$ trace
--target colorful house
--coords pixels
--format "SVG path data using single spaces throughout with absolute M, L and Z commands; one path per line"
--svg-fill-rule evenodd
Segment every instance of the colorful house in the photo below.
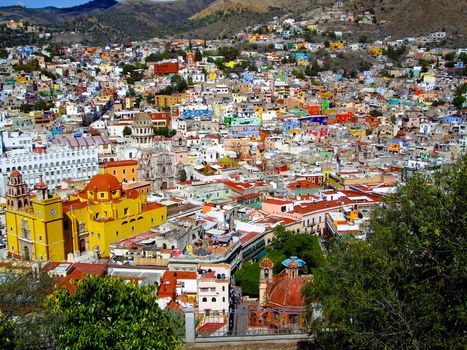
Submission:
M 119 182 L 133 182 L 138 181 L 138 162 L 135 160 L 122 160 L 118 161 L 113 161 L 102 163 L 100 166 L 101 169 L 100 174 L 109 174 L 115 176 Z

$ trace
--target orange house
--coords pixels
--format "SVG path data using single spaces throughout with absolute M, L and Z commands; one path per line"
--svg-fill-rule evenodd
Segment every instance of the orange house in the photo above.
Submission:
M 115 176 L 121 184 L 122 183 L 134 182 L 138 181 L 138 162 L 135 160 L 122 160 L 120 161 L 114 161 L 106 162 L 100 165 L 101 169 L 100 173 L 105 174 L 109 174 Z

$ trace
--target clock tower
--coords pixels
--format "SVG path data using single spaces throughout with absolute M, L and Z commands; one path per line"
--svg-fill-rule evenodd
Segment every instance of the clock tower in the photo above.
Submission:
M 34 187 L 35 197 L 31 195 L 19 171 L 15 170 L 10 175 L 5 216 L 6 220 L 8 247 L 8 254 L 16 258 L 33 261 L 62 261 L 66 260 L 65 244 L 63 225 L 63 217 L 62 202 L 59 196 L 50 194 L 46 183 L 41 179 Z
M 55 261 L 66 260 L 65 247 L 64 240 L 62 200 L 59 196 L 50 193 L 47 185 L 41 175 L 39 182 L 35 184 L 34 189 L 36 196 L 32 201 L 32 204 L 38 228 L 40 230 L 43 237 L 38 243 L 38 250 L 41 251 L 43 256 L 47 256 L 49 260 Z

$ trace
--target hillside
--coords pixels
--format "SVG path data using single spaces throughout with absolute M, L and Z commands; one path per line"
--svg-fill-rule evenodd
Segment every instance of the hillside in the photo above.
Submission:
M 174 36 L 212 38 L 226 37 L 239 31 L 246 26 L 269 20 L 273 17 L 291 13 L 295 16 L 308 13 L 313 14 L 310 10 L 332 5 L 334 0 L 180 0 L 164 2 L 156 2 L 148 0 L 124 0 L 120 2 L 113 0 L 94 0 L 82 5 L 64 9 L 51 7 L 39 9 L 31 9 L 19 6 L 2 7 L 0 11 L 0 20 L 25 20 L 51 26 L 52 32 L 57 33 L 55 37 L 56 42 L 71 43 L 75 41 L 94 43 L 119 42 L 129 40 L 142 40 L 160 36 Z M 466 0 L 349 0 L 344 2 L 350 11 L 358 15 L 367 11 L 375 14 L 376 24 L 359 25 L 344 22 L 320 23 L 323 28 L 345 31 L 348 37 L 354 39 L 364 35 L 370 39 L 383 38 L 389 35 L 396 37 L 413 36 L 438 31 L 445 31 L 454 36 L 452 45 L 464 45 L 467 39 L 465 20 L 467 13 Z M 319 9 L 312 17 L 319 17 Z
M 21 6 L 14 6 L 0 7 L 0 21 L 13 20 L 22 20 L 45 24 L 56 24 L 65 21 L 71 17 L 92 14 L 107 9 L 119 3 L 115 0 L 93 0 L 89 2 L 78 6 L 66 8 L 47 7 L 43 8 L 28 8 Z
M 200 12 L 191 18 L 195 20 L 204 18 L 219 13 L 226 13 L 238 11 L 244 12 L 245 11 L 256 13 L 265 13 L 273 9 L 280 10 L 283 12 L 294 12 L 298 10 L 304 10 L 310 8 L 313 2 L 309 0 L 260 0 L 256 1 L 242 0 L 216 0 L 216 1 Z
M 377 21 L 377 30 L 379 34 L 384 36 L 389 35 L 400 37 L 426 34 L 437 31 L 445 31 L 455 36 L 459 41 L 465 41 L 467 34 L 467 28 L 465 20 L 467 13 L 466 0 L 349 0 L 348 7 L 352 10 L 361 13 L 367 11 L 374 11 Z

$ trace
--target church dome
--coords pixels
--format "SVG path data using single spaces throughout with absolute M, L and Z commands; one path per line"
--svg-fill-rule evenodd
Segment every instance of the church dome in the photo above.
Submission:
M 10 175 L 10 177 L 21 177 L 21 173 L 17 170 L 16 169 L 12 171 Z
M 260 263 L 260 268 L 271 268 L 273 265 L 272 261 L 267 257 L 266 257 L 262 259 Z
M 88 184 L 86 185 L 85 189 L 91 191 L 106 191 L 121 190 L 121 184 L 115 176 L 108 174 L 98 174 L 91 178 Z
M 147 113 L 140 113 L 136 115 L 133 122 L 133 127 L 152 127 L 153 125 L 152 120 Z
M 291 269 L 297 269 L 298 267 L 298 265 L 296 261 L 292 259 L 288 265 L 288 268 Z
M 276 307 L 278 306 L 283 307 L 299 307 L 303 306 L 302 297 L 301 291 L 304 285 L 305 281 L 302 277 L 294 278 L 290 278 L 284 277 L 276 282 L 272 285 L 269 293 L 268 302 L 271 306 Z

